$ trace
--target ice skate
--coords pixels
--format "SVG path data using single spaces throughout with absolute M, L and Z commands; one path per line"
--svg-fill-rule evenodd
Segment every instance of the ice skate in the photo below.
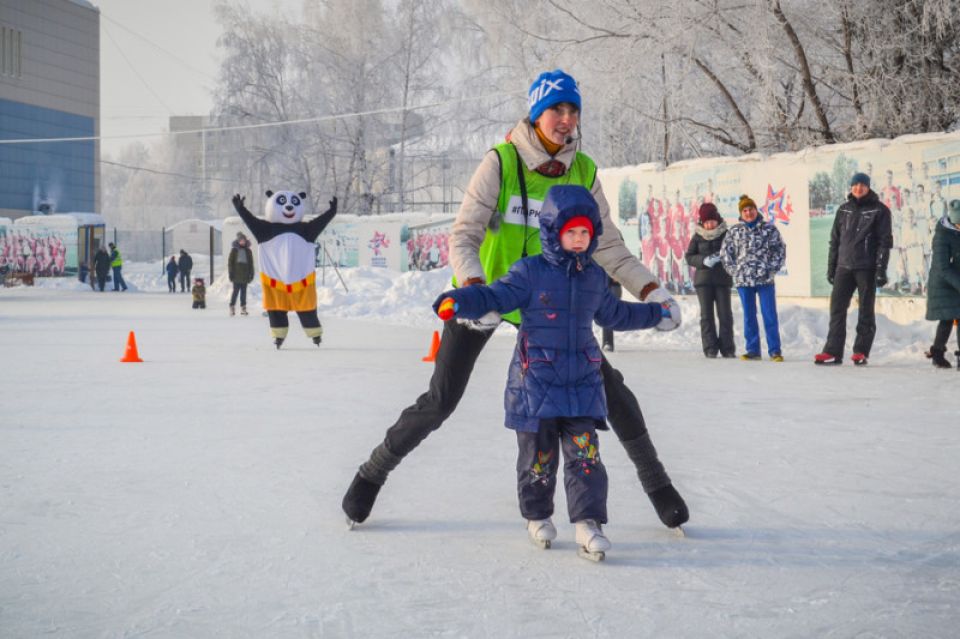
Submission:
M 229 306 L 229 315 L 231 316 L 235 316 L 236 312 L 235 311 L 235 307 L 233 306 Z
M 277 350 L 279 350 L 285 339 L 281 337 L 277 337 L 274 339 L 274 343 Z
M 575 522 L 575 527 L 576 533 L 575 538 L 578 545 L 578 555 L 586 559 L 597 562 L 605 560 L 605 552 L 610 549 L 611 545 L 608 539 L 603 533 L 600 524 L 594 520 L 588 519 L 581 521 Z
M 318 335 L 318 336 L 313 337 L 312 340 L 315 345 L 319 347 L 322 341 L 322 337 Z
M 527 520 L 527 531 L 532 542 L 536 545 L 544 549 L 551 549 L 551 544 L 557 535 L 557 531 L 550 518 L 540 520 Z
M 672 485 L 669 484 L 652 492 L 648 495 L 658 515 L 664 525 L 677 531 L 682 535 L 681 525 L 687 522 L 689 518 L 689 510 L 683 499 Z
M 348 528 L 353 529 L 357 524 L 361 523 L 367 519 L 371 511 L 381 486 L 365 479 L 358 471 L 342 500 L 342 508 L 346 516 Z
M 245 316 L 249 314 L 247 310 L 246 306 L 241 306 L 241 315 Z

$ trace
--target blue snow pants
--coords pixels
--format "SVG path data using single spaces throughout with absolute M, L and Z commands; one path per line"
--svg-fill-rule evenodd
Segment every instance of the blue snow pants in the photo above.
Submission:
M 538 432 L 517 431 L 518 447 L 517 471 L 519 504 L 522 516 L 529 520 L 541 520 L 552 516 L 554 511 L 554 498 L 561 453 L 563 457 L 564 483 L 570 523 L 592 518 L 602 524 L 607 523 L 607 507 L 608 480 L 606 471 L 600 459 L 595 422 L 587 418 L 555 418 L 542 420 Z
M 768 348 L 768 354 L 773 355 L 781 352 L 781 344 L 777 311 L 775 284 L 772 283 L 753 287 L 738 287 L 738 293 L 742 304 L 744 319 L 744 335 L 746 343 L 746 353 L 751 354 L 760 354 L 760 340 L 757 316 L 757 300 L 759 296 L 760 310 L 764 325 L 764 331 Z

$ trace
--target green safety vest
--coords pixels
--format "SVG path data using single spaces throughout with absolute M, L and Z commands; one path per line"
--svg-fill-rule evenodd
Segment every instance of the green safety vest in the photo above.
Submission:
M 526 168 L 512 143 L 504 143 L 493 147 L 500 159 L 501 173 L 501 185 L 497 207 L 498 219 L 493 228 L 488 227 L 479 251 L 479 257 L 487 283 L 491 283 L 506 274 L 514 263 L 523 257 L 524 246 L 528 256 L 541 254 L 539 224 L 539 214 L 549 188 L 559 184 L 581 185 L 591 191 L 596 177 L 596 165 L 587 155 L 577 152 L 573 164 L 563 176 L 551 178 Z M 521 192 L 518 175 L 518 166 L 522 169 L 527 192 L 528 206 L 528 218 L 524 220 Z M 503 315 L 503 319 L 518 325 L 520 321 L 520 311 L 513 311 Z
M 119 249 L 113 249 L 114 255 L 112 256 L 111 267 L 118 267 L 122 266 L 122 260 L 121 255 Z

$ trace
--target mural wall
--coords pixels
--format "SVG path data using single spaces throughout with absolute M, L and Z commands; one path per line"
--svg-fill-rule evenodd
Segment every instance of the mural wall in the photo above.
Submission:
M 444 267 L 448 262 L 448 249 L 447 240 L 453 216 L 427 216 L 420 214 L 390 214 L 381 216 L 360 216 L 344 215 L 335 217 L 317 240 L 317 268 L 326 266 L 387 268 L 398 271 L 427 270 Z M 255 241 L 238 216 L 224 219 L 222 236 L 224 255 L 229 254 L 230 246 L 239 231 L 243 231 L 255 246 Z
M 960 134 L 929 134 L 808 149 L 794 154 L 759 155 L 680 162 L 665 169 L 655 164 L 601 170 L 599 175 L 604 191 L 629 248 L 674 292 L 691 291 L 691 272 L 682 259 L 697 221 L 700 204 L 713 201 L 729 226 L 737 221 L 737 202 L 741 194 L 750 194 L 767 220 L 777 225 L 787 245 L 787 261 L 777 280 L 778 293 L 789 296 L 829 296 L 830 288 L 825 276 L 830 232 L 836 209 L 847 197 L 850 176 L 859 170 L 872 176 L 872 188 L 891 209 L 895 240 L 888 273 L 890 283 L 879 292 L 888 296 L 924 296 L 933 228 L 945 212 L 948 200 L 960 197 Z

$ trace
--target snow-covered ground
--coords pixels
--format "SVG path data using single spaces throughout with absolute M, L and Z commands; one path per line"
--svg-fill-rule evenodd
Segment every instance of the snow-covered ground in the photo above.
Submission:
M 695 300 L 683 301 L 687 321 L 678 332 L 621 334 L 611 359 L 639 397 L 660 454 L 692 512 L 685 539 L 661 527 L 622 449 L 608 433 L 600 444 L 611 479 L 609 535 L 614 545 L 603 564 L 577 558 L 571 526 L 559 515 L 560 539 L 549 552 L 531 546 L 517 511 L 514 480 L 515 438 L 502 425 L 502 395 L 513 330 L 503 327 L 479 361 L 458 412 L 394 471 L 368 523 L 348 532 L 339 502 L 355 471 L 400 412 L 425 389 L 432 366 L 420 361 L 438 324 L 428 308 L 450 273 L 405 274 L 359 269 L 346 270 L 347 294 L 329 271 L 321 295 L 324 343 L 318 350 L 294 324 L 286 346 L 276 352 L 262 316 L 228 317 L 223 279 L 210 288 L 207 311 L 192 311 L 187 294 L 168 294 L 158 264 L 127 266 L 129 293 L 95 293 L 71 280 L 43 281 L 36 287 L 0 291 L 0 637 L 956 637 L 960 623 L 960 531 L 957 372 L 935 370 L 921 355 L 933 335 L 932 322 L 903 326 L 883 320 L 869 367 L 817 368 L 810 363 L 826 332 L 825 312 L 781 305 L 785 363 L 705 360 L 700 353 Z M 143 364 L 119 364 L 129 330 L 135 330 Z

